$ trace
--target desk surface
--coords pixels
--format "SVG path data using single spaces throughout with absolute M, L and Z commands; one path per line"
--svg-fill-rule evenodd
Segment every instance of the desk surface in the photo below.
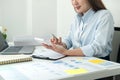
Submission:
M 65 58 L 58 60 L 54 61 L 38 59 L 33 59 L 33 61 L 20 63 L 13 64 L 3 65 L 0 66 L 0 74 L 4 80 L 91 80 L 103 77 L 105 77 L 120 74 L 120 64 L 113 62 L 100 59 L 93 57 L 65 57 Z

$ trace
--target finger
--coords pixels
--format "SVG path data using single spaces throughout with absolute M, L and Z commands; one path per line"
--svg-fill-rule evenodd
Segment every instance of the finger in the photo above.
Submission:
M 58 43 L 58 39 L 57 38 L 53 38 L 49 41 L 51 41 L 51 43 L 57 44 Z
M 49 44 L 44 43 L 40 44 L 43 46 L 47 46 Z
M 62 39 L 63 38 L 59 37 L 58 42 L 60 45 L 62 43 Z
M 56 50 L 56 44 L 53 44 L 51 45 L 54 50 Z
M 51 38 L 50 41 L 53 42 L 54 40 L 55 39 Z
M 46 47 L 47 49 L 48 45 L 44 43 L 43 43 L 42 42 L 42 46 Z
M 58 39 L 57 38 L 53 38 L 49 40 L 51 41 L 51 43 L 57 44 L 58 43 Z
M 51 49 L 52 47 L 53 46 L 43 43 L 42 42 L 42 46 L 47 47 L 45 48 Z
M 58 39 L 54 38 L 54 43 L 57 44 L 58 43 Z
M 54 43 L 53 39 L 50 39 L 50 42 L 53 43 Z

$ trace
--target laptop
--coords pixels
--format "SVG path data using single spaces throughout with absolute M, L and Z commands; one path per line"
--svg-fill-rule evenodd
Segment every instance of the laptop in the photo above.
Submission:
M 3 37 L 1 31 L 0 33 L 0 54 L 5 55 L 9 55 L 22 54 L 32 54 L 35 48 L 35 46 L 9 46 L 5 39 Z

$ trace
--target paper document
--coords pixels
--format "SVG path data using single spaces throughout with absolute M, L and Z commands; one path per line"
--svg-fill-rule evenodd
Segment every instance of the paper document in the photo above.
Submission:
M 46 59 L 55 60 L 65 57 L 65 55 L 61 54 L 49 49 L 47 49 L 43 47 L 36 49 L 33 54 L 32 56 L 35 58 Z
M 30 35 L 26 36 L 28 35 L 24 36 L 15 36 L 13 39 L 15 46 L 37 46 L 42 45 L 40 44 L 44 42 L 44 39 L 36 37 Z

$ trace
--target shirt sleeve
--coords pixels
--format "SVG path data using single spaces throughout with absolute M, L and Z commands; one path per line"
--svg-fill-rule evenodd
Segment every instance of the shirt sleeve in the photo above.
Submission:
M 80 47 L 84 54 L 84 55 L 89 56 L 100 56 L 101 57 L 100 55 L 102 54 L 102 56 L 105 52 L 107 53 L 103 56 L 102 57 L 103 57 L 107 56 L 112 50 L 111 46 L 113 45 L 111 44 L 112 42 L 114 31 L 114 22 L 111 14 L 107 12 L 108 13 L 106 13 L 99 18 L 97 19 L 99 19 L 97 29 L 96 27 L 95 38 L 91 44 L 81 47 Z
M 65 43 L 67 47 L 67 49 L 70 49 L 72 46 L 71 36 L 71 32 L 72 32 L 70 28 L 70 32 L 69 30 L 68 36 L 63 38 L 63 43 Z
M 71 44 L 73 44 L 72 40 L 72 36 L 74 32 L 73 30 L 76 24 L 75 25 L 76 21 L 76 16 L 75 16 L 70 26 L 69 32 L 67 36 L 63 38 L 63 43 L 65 43 L 67 47 L 67 49 L 70 49 L 73 45 Z

